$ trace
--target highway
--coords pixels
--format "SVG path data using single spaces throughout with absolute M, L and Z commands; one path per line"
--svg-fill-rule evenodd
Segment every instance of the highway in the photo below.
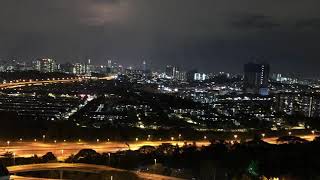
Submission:
M 19 80 L 21 81 L 16 80 L 5 83 L 0 84 L 0 89 L 9 89 L 34 85 L 55 84 L 53 83 L 67 83 L 83 81 L 89 78 L 75 77 L 73 78 L 53 78 L 45 80 Z M 108 77 L 95 78 L 98 80 L 111 80 L 115 77 L 111 76 L 106 76 Z
M 20 141 L 12 142 L 4 141 L 0 141 L 0 154 L 3 154 L 8 151 L 12 152 L 18 157 L 29 157 L 35 154 L 41 156 L 48 152 L 52 152 L 57 156 L 59 160 L 64 160 L 72 154 L 76 154 L 78 152 L 82 149 L 93 149 L 100 153 L 105 152 L 114 152 L 122 150 L 127 150 L 129 149 L 125 142 L 75 142 L 43 142 L 37 141 L 39 142 L 29 141 Z M 145 145 L 155 146 L 159 146 L 163 143 L 171 143 L 174 145 L 179 144 L 177 145 L 181 146 L 185 145 L 183 141 L 137 141 L 133 142 L 128 142 L 131 150 L 136 150 Z M 210 144 L 209 141 L 201 141 L 196 143 L 199 146 L 205 146 Z M 187 144 L 191 144 L 194 142 L 188 141 Z
M 118 169 L 100 165 L 85 164 L 75 163 L 46 163 L 42 164 L 33 164 L 25 165 L 11 166 L 7 167 L 10 173 L 13 174 L 25 172 L 44 171 L 52 170 L 63 171 L 70 171 L 79 172 L 92 173 L 101 174 L 104 172 L 110 171 L 115 172 L 121 173 L 122 172 L 126 172 L 126 170 Z M 133 171 L 129 171 L 137 175 L 139 178 L 147 180 L 155 180 L 153 179 L 162 180 L 182 180 L 182 179 L 171 177 L 154 174 L 145 173 Z
M 34 141 L 13 141 L 15 142 L 7 141 L 0 141 L 0 154 L 4 154 L 5 152 L 9 151 L 14 153 L 16 157 L 29 157 L 35 154 L 41 156 L 48 152 L 54 153 L 56 157 L 60 160 L 64 160 L 72 154 L 76 154 L 78 152 L 82 149 L 93 149 L 100 153 L 107 152 L 113 152 L 125 150 L 128 150 L 129 148 L 126 142 L 105 141 L 99 140 L 99 142 L 86 142 L 82 141 L 78 142 L 68 142 L 50 141 L 50 142 L 41 139 L 36 142 Z M 179 146 L 183 146 L 185 143 L 185 141 L 142 141 L 138 140 L 140 141 L 127 142 L 129 145 L 131 150 L 136 150 L 146 145 L 153 146 L 158 146 L 164 143 L 170 143 L 174 145 L 178 144 Z M 271 144 L 277 144 L 277 137 L 267 137 L 262 140 Z M 312 134 L 308 135 L 298 136 L 309 141 L 311 141 L 317 136 L 315 135 Z M 207 146 L 211 143 L 207 140 L 208 141 L 202 140 L 204 141 L 197 141 L 196 145 L 200 147 L 203 146 Z M 193 144 L 193 141 L 186 141 L 187 144 Z

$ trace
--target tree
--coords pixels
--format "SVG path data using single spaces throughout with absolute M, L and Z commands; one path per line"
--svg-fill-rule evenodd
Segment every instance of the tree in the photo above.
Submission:
M 41 157 L 42 161 L 45 162 L 50 162 L 57 161 L 57 159 L 53 153 L 51 152 L 49 152 L 47 153 Z

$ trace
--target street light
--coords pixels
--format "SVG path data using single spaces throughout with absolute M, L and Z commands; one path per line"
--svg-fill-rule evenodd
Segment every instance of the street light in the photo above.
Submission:
M 288 132 L 288 134 L 290 137 L 292 133 L 290 132 Z
M 54 140 L 54 143 L 57 143 L 57 140 Z
M 314 136 L 315 132 L 315 131 L 313 130 L 311 131 Z
M 157 163 L 157 159 L 154 159 L 154 165 L 158 164 Z
M 42 138 L 43 138 L 43 142 L 45 142 L 46 135 L 43 135 Z
M 207 138 L 207 136 L 202 137 L 206 140 Z
M 108 162 L 110 163 L 108 163 L 110 167 L 111 157 L 111 153 L 109 151 L 108 156 Z
M 61 151 L 61 155 L 63 156 L 64 152 L 63 148 Z
M 34 142 L 37 142 L 37 139 L 34 139 Z
M 14 151 L 13 156 L 13 165 L 15 165 L 15 161 L 16 153 Z
M 237 139 L 238 137 L 238 135 L 234 135 L 234 138 Z
M 98 144 L 100 140 L 98 139 L 96 141 Z
M 181 134 L 179 134 L 179 141 L 181 138 Z
M 174 141 L 174 137 L 171 137 L 171 141 Z
M 7 141 L 8 148 L 10 145 L 10 141 Z
M 263 139 L 265 136 L 265 134 L 263 133 L 261 135 Z
M 135 137 L 135 141 L 138 141 L 140 139 L 136 138 Z

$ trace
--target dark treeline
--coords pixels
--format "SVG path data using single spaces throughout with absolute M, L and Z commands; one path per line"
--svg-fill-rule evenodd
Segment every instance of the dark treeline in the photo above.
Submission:
M 264 142 L 257 138 L 249 142 L 238 144 L 230 144 L 219 141 L 212 142 L 210 146 L 199 148 L 193 145 L 187 145 L 180 147 L 168 144 L 164 144 L 158 147 L 147 146 L 143 147 L 136 151 L 128 151 L 113 153 L 110 156 L 106 153 L 100 154 L 92 150 L 81 150 L 78 154 L 70 156 L 66 162 L 104 164 L 119 168 L 128 169 L 145 169 L 147 166 L 150 172 L 155 172 L 167 175 L 175 175 L 174 170 L 178 169 L 182 172 L 191 172 L 190 174 L 186 173 L 181 173 L 179 177 L 189 178 L 194 177 L 198 179 L 241 179 L 245 178 L 250 179 L 257 179 L 263 177 L 271 178 L 272 177 L 286 177 L 286 179 L 297 179 L 312 180 L 320 178 L 320 165 L 318 162 L 320 158 L 320 139 L 316 138 L 313 142 L 293 141 L 278 145 L 272 145 Z M 157 171 L 161 163 L 162 171 Z M 157 163 L 155 166 L 155 158 Z
M 231 144 L 223 141 L 211 141 L 211 145 L 204 147 L 196 147 L 195 144 L 186 144 L 181 147 L 170 144 L 163 144 L 158 147 L 148 146 L 144 146 L 139 149 L 134 151 L 130 150 L 113 153 L 106 152 L 101 154 L 91 149 L 84 149 L 66 159 L 65 162 L 70 163 L 85 163 L 102 165 L 106 165 L 118 168 L 130 170 L 138 170 L 153 173 L 157 173 L 170 176 L 175 176 L 189 179 L 193 178 L 207 180 L 215 179 L 220 180 L 239 179 L 256 179 L 276 177 L 283 178 L 287 180 L 314 180 L 320 178 L 320 165 L 318 162 L 320 158 L 320 139 L 318 136 L 313 142 L 307 142 L 293 136 L 279 138 L 283 144 L 276 145 L 272 145 L 260 140 L 258 137 L 253 140 L 248 142 Z M 14 164 L 28 164 L 33 163 L 56 162 L 55 156 L 50 152 L 41 157 L 34 156 L 29 158 L 16 158 Z M 0 161 L 7 166 L 13 164 L 13 156 L 8 151 Z

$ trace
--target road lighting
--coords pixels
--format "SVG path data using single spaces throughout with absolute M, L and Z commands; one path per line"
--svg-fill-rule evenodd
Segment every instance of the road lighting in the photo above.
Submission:
M 42 138 L 43 138 L 43 142 L 45 142 L 46 135 L 43 135 Z
M 292 133 L 290 132 L 288 132 L 288 134 L 290 137 Z
M 108 163 L 110 167 L 111 159 L 111 153 L 109 151 L 108 156 Z
M 23 140 L 22 138 L 19 139 L 21 143 Z
M 54 140 L 54 143 L 57 143 L 57 140 Z
M 37 139 L 34 139 L 34 142 L 37 142 Z
M 313 130 L 311 131 L 314 136 L 315 132 L 315 131 Z
M 81 141 L 81 139 L 78 139 L 79 144 Z
M 63 148 L 61 151 L 61 155 L 63 156 L 64 152 Z
M 10 144 L 10 141 L 7 141 L 7 145 L 9 148 Z
M 181 134 L 179 134 L 179 141 L 181 138 Z
M 157 159 L 154 159 L 154 165 L 158 164 L 157 163 Z
M 263 139 L 265 136 L 265 134 L 263 133 L 261 135 Z
M 14 151 L 13 156 L 13 165 L 15 165 L 15 161 L 16 153 Z
M 205 141 L 207 138 L 207 136 L 202 137 L 204 138 Z
M 135 141 L 138 141 L 140 139 L 136 138 L 135 137 Z
M 100 140 L 98 139 L 96 139 L 96 141 L 98 144 Z
M 171 137 L 171 141 L 174 141 L 174 137 Z

